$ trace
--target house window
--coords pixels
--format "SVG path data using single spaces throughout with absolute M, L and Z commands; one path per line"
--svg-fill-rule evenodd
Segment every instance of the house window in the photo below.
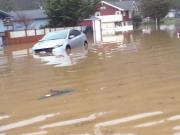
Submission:
M 100 9 L 101 10 L 105 10 L 107 8 L 105 6 L 101 6 Z
M 96 12 L 95 15 L 96 16 L 100 16 L 101 15 L 100 12 Z

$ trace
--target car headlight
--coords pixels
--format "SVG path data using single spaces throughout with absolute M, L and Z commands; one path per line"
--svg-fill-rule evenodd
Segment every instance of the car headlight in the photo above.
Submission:
M 63 45 L 61 43 L 60 45 L 56 45 L 54 48 L 62 47 Z

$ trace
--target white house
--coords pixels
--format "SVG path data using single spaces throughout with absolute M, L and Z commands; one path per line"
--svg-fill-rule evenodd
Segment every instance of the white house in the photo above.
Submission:
M 180 18 L 180 10 L 174 9 L 170 9 L 168 13 L 165 18 Z

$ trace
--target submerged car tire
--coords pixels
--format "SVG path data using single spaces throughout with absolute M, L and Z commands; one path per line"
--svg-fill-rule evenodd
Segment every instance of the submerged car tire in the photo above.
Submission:
M 84 43 L 84 47 L 87 51 L 88 47 L 88 42 L 86 40 Z
M 66 48 L 66 53 L 69 54 L 71 53 L 71 49 L 70 45 L 67 45 Z

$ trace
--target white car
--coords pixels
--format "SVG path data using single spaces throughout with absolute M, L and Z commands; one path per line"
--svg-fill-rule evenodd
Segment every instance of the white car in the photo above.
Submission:
M 83 33 L 77 30 L 72 29 L 70 30 L 65 30 L 53 32 L 51 32 L 47 34 L 37 43 L 32 47 L 33 52 L 36 53 L 47 52 L 51 52 L 55 51 L 59 49 L 62 49 L 67 51 L 67 53 L 70 53 L 72 48 L 79 46 L 84 46 L 86 50 L 88 48 L 88 44 L 86 35 Z

